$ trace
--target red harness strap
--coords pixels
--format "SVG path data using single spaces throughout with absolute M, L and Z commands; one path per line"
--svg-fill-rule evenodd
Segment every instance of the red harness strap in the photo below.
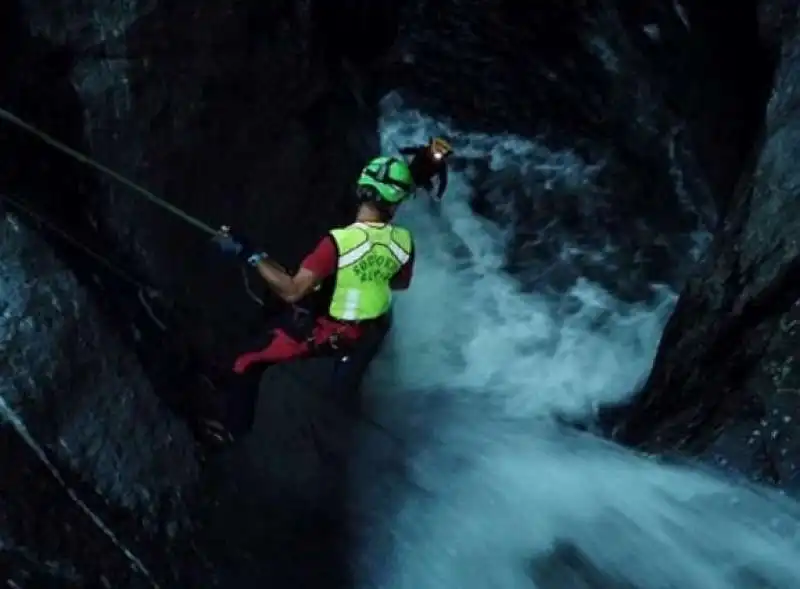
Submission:
M 277 363 L 309 356 L 325 349 L 335 349 L 343 342 L 348 343 L 356 341 L 362 334 L 361 325 L 341 323 L 327 317 L 322 316 L 315 318 L 313 329 L 306 339 L 297 339 L 281 328 L 276 328 L 273 332 L 274 336 L 268 346 L 260 350 L 243 354 L 234 361 L 233 371 L 239 374 L 243 373 L 252 365 L 258 363 Z

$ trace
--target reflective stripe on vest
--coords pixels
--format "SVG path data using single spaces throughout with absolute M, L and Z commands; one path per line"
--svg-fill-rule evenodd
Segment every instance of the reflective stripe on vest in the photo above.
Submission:
M 412 241 L 410 232 L 406 229 L 389 225 L 374 225 L 356 223 L 345 228 L 330 231 L 339 253 L 335 288 L 331 300 L 329 314 L 336 319 L 356 321 L 377 318 L 390 311 L 392 297 L 390 284 L 392 278 L 411 257 Z

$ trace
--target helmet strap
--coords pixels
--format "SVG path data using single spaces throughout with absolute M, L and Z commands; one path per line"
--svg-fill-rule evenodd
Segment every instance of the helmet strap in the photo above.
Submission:
M 356 191 L 356 195 L 360 201 L 374 201 L 378 200 L 377 192 L 375 188 L 371 186 L 359 186 Z

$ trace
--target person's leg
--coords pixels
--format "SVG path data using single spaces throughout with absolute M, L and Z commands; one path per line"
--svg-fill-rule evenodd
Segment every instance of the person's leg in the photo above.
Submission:
M 367 327 L 361 337 L 350 346 L 336 364 L 329 394 L 349 412 L 356 413 L 361 410 L 360 396 L 360 388 L 362 380 L 372 361 L 381 348 L 390 327 L 389 320 Z
M 283 362 L 300 357 L 308 353 L 309 349 L 309 344 L 306 340 L 289 333 L 282 328 L 277 328 L 272 331 L 272 337 L 267 345 L 241 354 L 233 362 L 233 372 L 237 374 L 244 374 L 257 365 L 268 365 Z
M 308 353 L 309 347 L 305 340 L 293 337 L 281 328 L 276 328 L 255 338 L 251 343 L 248 351 L 239 355 L 230 362 L 231 367 L 218 379 L 217 385 L 223 394 L 220 411 L 220 420 L 216 423 L 209 421 L 210 427 L 219 427 L 235 439 L 251 431 L 254 423 L 256 407 L 260 385 L 264 371 L 273 364 L 300 357 Z
M 226 378 L 222 387 L 226 392 L 224 419 L 226 427 L 235 438 L 252 430 L 260 382 L 264 370 L 272 364 L 316 354 L 339 353 L 331 347 L 331 341 L 341 339 L 345 350 L 349 347 L 347 341 L 350 335 L 347 328 L 343 329 L 341 325 L 324 317 L 309 317 L 303 322 L 295 322 L 294 329 L 275 328 L 270 334 L 269 340 L 238 356 L 233 362 L 233 370 Z M 349 359 L 347 368 L 343 373 L 340 386 L 349 392 L 357 390 L 359 381 L 379 347 L 386 333 L 386 327 L 377 328 L 371 327 L 366 330 L 363 345 L 359 344 L 354 355 Z
M 232 371 L 228 373 L 221 384 L 223 391 L 221 418 L 225 428 L 234 439 L 239 437 L 251 431 L 254 423 L 256 407 L 260 383 L 264 372 L 267 366 L 260 364 L 253 364 L 246 370 L 237 373 Z

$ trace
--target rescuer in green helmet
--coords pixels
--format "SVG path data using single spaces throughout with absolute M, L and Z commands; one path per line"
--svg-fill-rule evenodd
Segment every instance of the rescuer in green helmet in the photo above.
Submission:
M 214 239 L 222 250 L 235 255 L 255 268 L 273 292 L 287 303 L 295 304 L 319 287 L 323 281 L 333 280 L 333 288 L 326 312 L 306 322 L 303 330 L 278 328 L 262 336 L 252 349 L 238 356 L 231 367 L 236 376 L 231 386 L 223 386 L 228 392 L 224 433 L 232 438 L 246 432 L 252 427 L 259 382 L 265 366 L 298 358 L 340 350 L 348 356 L 345 382 L 347 387 L 356 388 L 388 330 L 393 290 L 407 290 L 412 279 L 414 259 L 413 239 L 410 231 L 391 223 L 398 206 L 413 194 L 414 184 L 409 166 L 399 158 L 378 157 L 371 160 L 362 170 L 356 184 L 359 207 L 353 224 L 330 231 L 304 260 L 296 273 L 292 275 L 270 260 L 266 254 L 250 247 L 243 239 L 224 230 Z

